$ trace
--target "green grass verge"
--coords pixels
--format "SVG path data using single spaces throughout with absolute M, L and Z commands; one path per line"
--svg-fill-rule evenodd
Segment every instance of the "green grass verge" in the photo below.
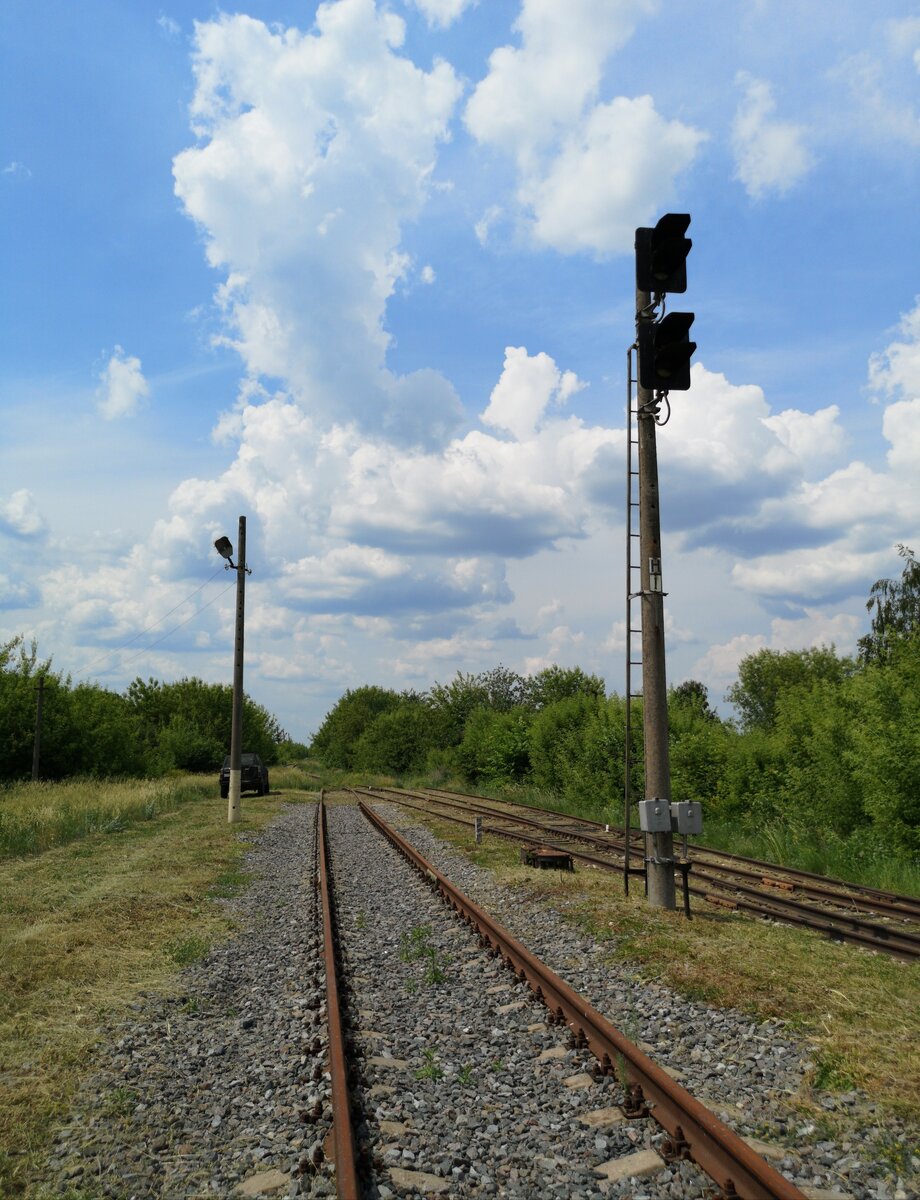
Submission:
M 93 834 L 119 833 L 142 821 L 150 821 L 190 800 L 200 799 L 217 791 L 213 778 L 183 777 L 179 779 L 129 779 L 104 781 L 91 778 L 78 778 L 57 782 L 17 782 L 0 789 L 0 859 L 37 854 Z
M 246 847 L 237 835 L 264 827 L 286 801 L 312 799 L 312 795 L 285 789 L 263 798 L 243 796 L 241 823 L 231 826 L 226 822 L 226 802 L 219 799 L 215 777 L 156 782 L 157 808 L 152 817 L 82 830 L 65 843 L 0 863 L 0 1197 L 41 1197 L 43 1164 L 55 1123 L 65 1118 L 80 1078 L 90 1067 L 94 1045 L 109 1021 L 117 1018 L 140 993 L 173 990 L 178 969 L 206 954 L 212 944 L 230 935 L 235 927 L 216 898 L 240 893 L 248 881 L 243 862 Z M 125 811 L 125 784 L 93 783 L 93 803 L 100 812 Z M 71 808 L 77 784 L 43 791 L 45 798 L 62 797 Z M 39 826 L 55 829 L 55 812 L 43 810 Z M 19 817 L 29 810 L 20 798 Z

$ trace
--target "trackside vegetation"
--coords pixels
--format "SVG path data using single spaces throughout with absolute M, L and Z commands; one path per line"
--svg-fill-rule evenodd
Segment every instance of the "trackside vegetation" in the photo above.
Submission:
M 910 549 L 899 547 L 906 564 L 901 579 L 877 581 L 869 596 L 872 630 L 860 641 L 858 658 L 839 655 L 832 645 L 794 651 L 761 650 L 741 660 L 737 678 L 726 696 L 737 716 L 724 720 L 712 707 L 705 685 L 690 679 L 669 692 L 669 729 L 673 797 L 704 802 L 707 842 L 899 890 L 920 891 L 920 595 L 920 568 Z M 324 720 L 310 748 L 327 766 L 421 781 L 458 780 L 471 789 L 502 789 L 526 800 L 617 821 L 622 809 L 626 701 L 605 691 L 603 680 L 578 668 L 551 667 L 527 677 L 501 666 L 480 674 L 462 674 L 423 693 L 368 686 L 347 691 Z M 634 793 L 642 795 L 641 703 L 632 701 Z
M 135 679 L 122 694 L 91 683 L 74 684 L 71 677 L 53 669 L 51 659 L 40 661 L 36 644 L 18 636 L 0 646 L 0 781 L 30 778 L 36 715 L 36 688 L 40 678 L 44 679 L 40 777 L 46 781 L 72 777 L 161 776 L 172 771 L 216 771 L 228 750 L 232 691 L 229 685 L 211 684 L 193 677 L 166 684 L 154 679 Z M 269 765 L 277 761 L 278 749 L 288 738 L 273 715 L 247 696 L 243 706 L 243 725 L 246 750 L 258 753 Z

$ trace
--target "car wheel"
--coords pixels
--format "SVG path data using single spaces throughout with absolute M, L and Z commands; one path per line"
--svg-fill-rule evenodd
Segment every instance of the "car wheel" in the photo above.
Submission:
M 223 799 L 227 799 L 229 794 L 229 789 L 222 786 L 220 788 L 220 797 Z

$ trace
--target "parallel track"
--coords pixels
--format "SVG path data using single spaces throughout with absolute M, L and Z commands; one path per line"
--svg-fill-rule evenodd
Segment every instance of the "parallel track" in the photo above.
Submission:
M 694 861 L 707 864 L 729 875 L 761 881 L 767 876 L 775 886 L 791 882 L 797 891 L 819 901 L 833 901 L 836 905 L 851 907 L 855 910 L 911 919 L 920 922 L 920 898 L 886 891 L 787 866 L 782 866 L 754 858 L 694 845 Z M 595 834 L 607 828 L 602 823 L 564 813 L 553 809 L 546 809 L 509 800 L 495 801 L 471 794 L 441 789 L 426 789 L 427 794 L 505 805 L 512 809 L 558 818 L 574 829 L 584 828 Z M 634 850 L 642 850 L 642 835 L 633 830 L 631 844 Z M 610 832 L 623 844 L 624 829 L 619 826 L 610 826 Z
M 803 901 L 786 891 L 785 869 L 762 863 L 769 873 L 758 875 L 720 860 L 716 852 L 707 852 L 716 862 L 695 857 L 692 878 L 701 882 L 689 884 L 689 892 L 705 901 L 781 922 L 802 926 L 837 940 L 849 942 L 909 961 L 920 958 L 920 906 L 914 909 L 913 898 L 884 894 L 863 896 L 860 889 L 828 879 L 824 888 L 806 891 L 811 898 L 817 890 L 824 904 L 834 904 L 832 909 Z M 432 812 L 446 808 L 490 817 L 489 832 L 529 845 L 541 845 L 560 850 L 602 869 L 620 873 L 625 845 L 621 831 L 608 830 L 596 823 L 554 812 L 507 804 L 506 809 L 524 808 L 531 816 L 497 807 L 507 802 L 486 802 L 484 798 L 436 791 L 379 788 L 361 790 L 364 794 Z M 882 923 L 856 914 L 880 912 L 875 905 L 879 898 L 885 902 L 884 914 L 899 923 Z M 441 812 L 436 815 L 467 825 L 473 823 Z M 494 823 L 529 828 L 530 835 Z M 761 888 L 748 881 L 753 878 L 761 882 Z M 590 854 L 576 847 L 590 846 Z
M 568 1025 L 577 1045 L 591 1049 L 605 1074 L 613 1074 L 619 1065 L 629 1080 L 631 1115 L 650 1115 L 669 1132 L 668 1153 L 675 1158 L 690 1157 L 717 1183 L 725 1200 L 804 1200 L 804 1195 L 713 1114 L 670 1077 L 583 998 L 511 935 L 502 925 L 455 886 L 373 810 L 362 802 L 360 807 L 365 816 L 428 881 L 461 918 L 476 929 L 483 945 L 500 954 L 503 960 L 549 1009 L 552 1021 Z

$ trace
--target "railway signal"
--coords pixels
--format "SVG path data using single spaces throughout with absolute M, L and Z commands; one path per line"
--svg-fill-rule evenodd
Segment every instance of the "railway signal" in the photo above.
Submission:
M 697 346 L 689 337 L 695 314 L 686 312 L 663 313 L 666 293 L 683 293 L 687 287 L 686 260 L 693 243 L 686 236 L 691 217 L 685 213 L 668 213 L 653 227 L 636 229 L 636 346 L 638 361 L 636 406 L 633 410 L 631 371 L 629 386 L 628 440 L 627 601 L 627 630 L 633 632 L 632 601 L 640 600 L 641 616 L 645 799 L 640 805 L 640 824 L 650 848 L 645 865 L 648 900 L 653 906 L 676 908 L 665 658 L 664 617 L 656 435 L 660 406 L 669 391 L 684 391 L 690 388 L 690 359 Z M 631 789 L 627 748 L 625 799 L 627 826 L 627 846 Z M 632 648 L 627 636 L 627 707 L 632 693 L 630 679 Z M 632 509 L 638 508 L 639 531 L 632 531 Z M 630 870 L 628 847 L 623 871 L 627 889 Z M 633 479 L 638 478 L 638 504 L 632 500 Z M 633 560 L 635 536 L 639 542 L 639 564 Z M 636 438 L 631 434 L 634 415 L 637 423 Z M 636 449 L 637 463 L 633 470 L 633 445 Z M 638 569 L 639 579 L 634 582 L 633 569 Z
M 636 285 L 638 291 L 653 293 L 684 293 L 687 289 L 686 260 L 693 243 L 685 235 L 691 219 L 689 214 L 669 213 L 662 217 L 654 228 L 637 228 L 635 238 L 636 260 Z
M 691 387 L 690 370 L 690 358 L 698 345 L 689 338 L 689 331 L 696 314 L 685 312 L 671 312 L 658 321 L 643 321 L 639 323 L 638 338 L 639 381 L 643 388 L 659 391 L 686 391 Z

